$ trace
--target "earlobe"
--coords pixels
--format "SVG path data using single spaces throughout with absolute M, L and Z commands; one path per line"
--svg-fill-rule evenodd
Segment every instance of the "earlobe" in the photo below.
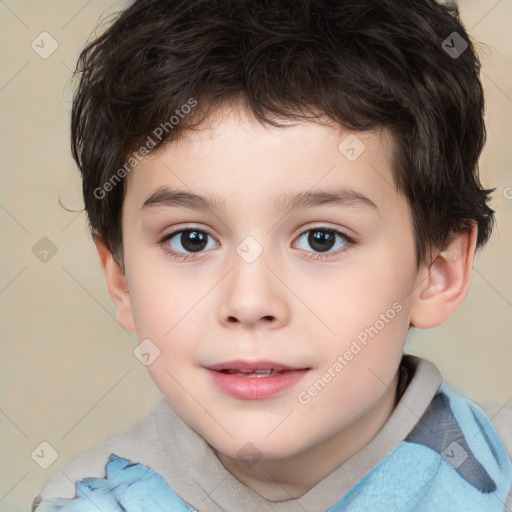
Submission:
M 114 259 L 111 252 L 101 238 L 97 234 L 93 238 L 96 246 L 102 271 L 106 282 L 109 293 L 113 301 L 117 311 L 117 319 L 122 328 L 130 332 L 135 332 L 135 325 L 133 317 L 129 293 L 123 269 L 120 266 Z
M 464 300 L 469 289 L 477 237 L 477 226 L 475 223 L 470 230 L 457 233 L 446 247 L 437 254 L 428 268 L 418 275 L 418 284 L 414 294 L 410 320 L 411 326 L 421 329 L 428 329 L 441 325 L 454 313 Z

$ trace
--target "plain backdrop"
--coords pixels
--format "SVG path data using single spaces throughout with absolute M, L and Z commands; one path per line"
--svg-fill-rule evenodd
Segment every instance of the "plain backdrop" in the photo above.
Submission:
M 32 1 L 0 0 L 0 173 L 0 236 L 2 247 L 0 279 L 1 336 L 0 399 L 0 510 L 7 512 L 27 511 L 36 492 L 58 471 L 78 455 L 151 413 L 160 395 L 143 366 L 132 354 L 137 340 L 118 326 L 97 260 L 95 248 L 87 233 L 78 173 L 69 150 L 70 75 L 80 51 L 101 16 L 122 7 L 122 2 L 93 1 Z M 429 331 L 413 330 L 405 351 L 428 358 L 438 366 L 447 382 L 469 397 L 512 409 L 512 175 L 511 171 L 512 81 L 512 0 L 461 0 L 459 4 L 464 24 L 477 44 L 483 66 L 482 79 L 486 91 L 488 140 L 480 164 L 482 181 L 485 187 L 497 187 L 492 204 L 497 213 L 497 227 L 487 247 L 476 257 L 470 291 L 465 303 L 444 325 Z M 58 204 L 59 193 L 63 204 L 77 213 L 69 213 Z

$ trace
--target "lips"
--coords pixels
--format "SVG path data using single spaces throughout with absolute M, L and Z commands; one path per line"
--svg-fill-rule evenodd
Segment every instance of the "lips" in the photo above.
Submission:
M 238 399 L 255 400 L 269 398 L 279 395 L 295 385 L 303 378 L 310 368 L 308 367 L 292 366 L 274 361 L 266 360 L 249 361 L 237 360 L 206 366 L 214 384 L 222 391 Z

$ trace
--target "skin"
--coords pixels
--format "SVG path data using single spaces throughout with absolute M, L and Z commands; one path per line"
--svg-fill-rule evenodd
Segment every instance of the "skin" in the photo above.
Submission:
M 350 132 L 338 126 L 296 121 L 283 129 L 260 124 L 242 109 L 223 107 L 197 132 L 189 133 L 142 160 L 128 176 L 122 215 L 124 260 L 124 272 L 98 236 L 95 241 L 106 281 L 123 328 L 136 333 L 139 342 L 148 338 L 160 349 L 160 356 L 147 368 L 152 379 L 179 415 L 211 445 L 224 467 L 242 482 L 270 501 L 301 496 L 361 449 L 378 433 L 393 411 L 398 368 L 410 326 L 426 329 L 442 324 L 457 308 L 467 295 L 476 241 L 476 228 L 456 235 L 444 251 L 436 250 L 430 265 L 416 268 L 411 213 L 406 198 L 394 187 L 391 169 L 392 139 L 385 130 L 356 134 L 367 148 L 353 163 L 337 147 Z M 303 380 L 277 397 L 246 401 L 228 396 L 213 384 L 204 366 L 234 359 L 269 359 L 297 367 L 311 367 Z M 281 194 L 337 187 L 352 189 L 372 199 L 379 211 L 360 204 L 316 206 L 281 212 L 274 208 L 274 198 Z M 300 403 L 297 396 L 315 383 L 351 345 L 352 341 L 397 302 L 402 308 L 308 404 Z M 224 200 L 225 210 L 163 206 L 142 209 L 145 200 L 162 185 L 202 195 L 213 194 Z M 211 235 L 200 253 L 189 252 L 180 242 L 180 235 L 162 244 L 160 238 L 180 228 L 207 230 Z M 335 229 L 354 238 L 351 246 L 341 237 L 323 253 L 310 246 L 307 236 L 314 228 Z M 263 254 L 249 264 L 235 250 L 248 235 L 262 246 Z M 238 451 L 249 442 L 257 448 L 258 462 L 248 465 Z M 166 248 L 193 257 L 187 262 L 171 254 Z

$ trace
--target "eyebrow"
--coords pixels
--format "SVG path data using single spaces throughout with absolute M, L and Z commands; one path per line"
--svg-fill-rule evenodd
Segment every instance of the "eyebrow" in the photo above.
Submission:
M 278 212 L 286 212 L 302 208 L 328 205 L 347 206 L 364 206 L 379 212 L 377 205 L 369 198 L 363 194 L 352 189 L 339 188 L 335 189 L 322 189 L 310 190 L 292 194 L 283 194 L 275 199 L 274 206 Z M 215 210 L 225 212 L 225 200 L 213 195 L 207 195 L 203 196 L 183 190 L 173 190 L 163 185 L 155 190 L 144 202 L 141 209 L 146 210 L 163 207 L 181 207 L 199 210 Z

